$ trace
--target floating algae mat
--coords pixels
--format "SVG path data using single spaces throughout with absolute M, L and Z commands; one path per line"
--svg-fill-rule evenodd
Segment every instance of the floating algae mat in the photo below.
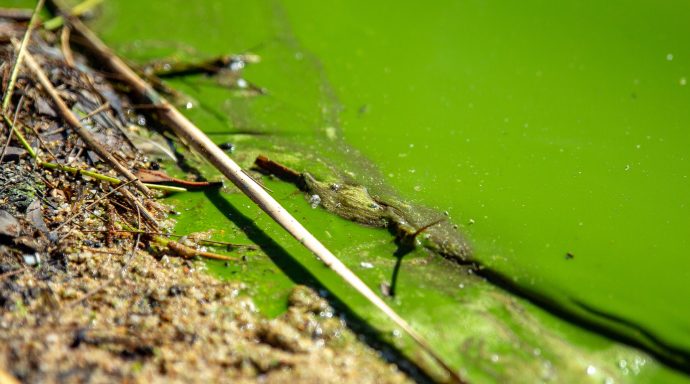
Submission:
M 365 228 L 312 207 L 294 185 L 264 177 L 273 194 L 370 285 L 397 294 L 388 301 L 468 378 L 478 381 L 543 381 L 644 382 L 688 381 L 686 377 L 662 365 L 647 354 L 561 321 L 570 318 L 642 347 L 670 363 L 687 368 L 690 351 L 688 273 L 681 258 L 688 247 L 690 171 L 684 125 L 690 123 L 688 28 L 682 17 L 690 6 L 680 2 L 630 3 L 563 2 L 556 5 L 536 1 L 508 4 L 446 1 L 420 5 L 383 5 L 354 1 L 321 4 L 306 2 L 231 2 L 221 1 L 156 3 L 121 1 L 107 4 L 97 26 L 105 39 L 130 59 L 142 61 L 168 56 L 186 59 L 249 51 L 259 55 L 262 62 L 245 68 L 241 79 L 266 90 L 263 95 L 250 95 L 248 84 L 230 90 L 209 76 L 184 77 L 168 82 L 190 98 L 188 114 L 218 142 L 233 142 L 236 159 L 248 167 L 260 152 L 322 179 L 335 178 L 368 186 L 371 193 L 394 196 L 394 188 L 405 198 L 446 213 L 471 243 L 474 258 L 495 278 L 563 315 L 556 317 L 481 280 L 461 267 L 418 250 L 404 257 L 393 288 L 396 247 L 384 230 Z M 408 343 L 362 300 L 238 193 L 184 193 L 171 198 L 181 212 L 179 233 L 213 229 L 216 240 L 255 241 L 262 250 L 245 252 L 245 265 L 212 264 L 217 275 L 252 282 L 262 311 L 277 314 L 284 310 L 286 293 L 295 282 L 321 286 L 354 323 L 367 324 L 411 361 L 424 366 Z

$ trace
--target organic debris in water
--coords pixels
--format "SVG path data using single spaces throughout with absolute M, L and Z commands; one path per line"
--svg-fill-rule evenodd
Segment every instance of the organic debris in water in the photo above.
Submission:
M 415 247 L 420 233 L 428 234 L 428 238 L 421 242 L 423 246 L 448 258 L 463 263 L 471 262 L 469 246 L 450 221 L 443 219 L 431 219 L 439 213 L 417 207 L 413 207 L 402 202 L 390 199 L 384 200 L 371 195 L 365 186 L 342 183 L 331 183 L 319 181 L 307 172 L 301 173 L 261 155 L 255 159 L 255 165 L 263 172 L 272 174 L 281 179 L 295 184 L 309 196 L 309 202 L 313 208 L 320 205 L 330 212 L 348 220 L 371 226 L 389 228 L 393 234 L 402 252 Z M 319 196 L 318 204 L 314 204 L 314 196 Z

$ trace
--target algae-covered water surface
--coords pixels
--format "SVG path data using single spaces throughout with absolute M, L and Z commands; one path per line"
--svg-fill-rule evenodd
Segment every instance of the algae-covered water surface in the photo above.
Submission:
M 248 52 L 260 56 L 261 62 L 247 65 L 229 89 L 210 76 L 197 75 L 173 79 L 167 83 L 187 98 L 187 114 L 218 143 L 233 142 L 235 159 L 248 168 L 258 154 L 265 154 L 326 181 L 362 184 L 373 194 L 431 208 L 457 226 L 470 245 L 472 257 L 496 286 L 456 263 L 418 249 L 401 260 L 394 256 L 396 247 L 387 231 L 351 223 L 315 207 L 291 184 L 265 177 L 264 182 L 276 197 L 371 286 L 382 292 L 396 291 L 388 301 L 471 381 L 685 382 L 690 358 L 688 279 L 690 161 L 687 157 L 690 91 L 690 28 L 684 18 L 690 7 L 686 2 L 511 2 L 443 1 L 422 4 L 374 3 L 361 1 L 315 2 L 243 2 L 210 0 L 197 2 L 107 2 L 93 26 L 120 54 L 137 63 L 163 58 L 185 60 Z M 235 265 L 210 264 L 215 274 L 249 283 L 263 311 L 278 315 L 284 308 L 288 289 L 297 282 L 318 286 L 363 333 L 425 369 L 428 365 L 400 333 L 240 194 L 228 190 L 179 194 L 168 199 L 180 209 L 178 232 L 213 231 L 214 239 L 258 244 L 260 250 L 242 251 L 248 261 Z M 208 166 L 199 165 L 205 177 L 219 178 Z

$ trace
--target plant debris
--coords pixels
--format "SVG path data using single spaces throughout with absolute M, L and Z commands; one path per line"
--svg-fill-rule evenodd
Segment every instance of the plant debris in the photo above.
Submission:
M 443 219 L 428 220 L 436 212 L 430 212 L 420 207 L 412 207 L 402 202 L 383 199 L 370 195 L 366 187 L 344 183 L 332 183 L 319 181 L 308 172 L 299 172 L 272 160 L 260 154 L 254 162 L 260 171 L 274 175 L 283 180 L 294 184 L 308 195 L 311 203 L 318 197 L 318 202 L 324 209 L 348 220 L 371 226 L 387 228 L 393 233 L 400 248 L 399 252 L 406 252 L 415 246 L 420 239 L 423 246 L 445 257 L 461 263 L 472 263 L 469 246 L 450 221 Z M 423 233 L 427 236 L 423 239 L 417 238 Z
M 196 382 L 307 382 L 398 383 L 410 380 L 394 365 L 386 362 L 373 350 L 363 345 L 321 297 L 306 287 L 295 288 L 286 314 L 270 320 L 257 311 L 243 284 L 219 282 L 205 273 L 203 264 L 193 258 L 214 255 L 192 244 L 169 240 L 172 221 L 166 215 L 172 210 L 133 187 L 136 179 L 120 180 L 109 155 L 130 173 L 154 167 L 134 137 L 151 135 L 134 105 L 80 55 L 60 49 L 59 37 L 70 34 L 41 30 L 31 33 L 27 54 L 45 74 L 56 95 L 48 97 L 49 84 L 37 78 L 38 71 L 21 67 L 14 87 L 7 88 L 9 69 L 18 55 L 11 41 L 24 36 L 27 24 L 14 20 L 0 22 L 0 57 L 3 95 L 8 94 L 10 107 L 3 115 L 0 138 L 3 154 L 0 163 L 0 367 L 0 378 L 12 377 L 27 382 L 79 381 Z M 59 98 L 77 123 L 66 117 Z

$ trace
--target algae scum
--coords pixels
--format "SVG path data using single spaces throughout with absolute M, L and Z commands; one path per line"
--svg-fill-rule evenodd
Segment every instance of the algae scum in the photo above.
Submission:
M 573 319 L 645 349 L 673 366 L 687 369 L 690 341 L 685 251 L 688 247 L 688 144 L 690 58 L 688 50 L 687 4 L 681 2 L 629 3 L 566 2 L 555 5 L 535 0 L 517 5 L 466 1 L 413 5 L 336 2 L 327 6 L 308 2 L 180 2 L 154 3 L 121 1 L 107 4 L 97 24 L 103 37 L 128 58 L 142 62 L 167 56 L 182 59 L 252 51 L 262 62 L 244 68 L 230 90 L 211 76 L 195 75 L 172 79 L 167 83 L 189 98 L 188 115 L 216 141 L 235 145 L 234 157 L 248 170 L 260 153 L 300 172 L 310 172 L 314 181 L 307 198 L 292 184 L 255 173 L 281 202 L 371 286 L 393 296 L 386 299 L 471 381 L 532 381 L 653 382 L 688 381 L 686 377 L 643 352 L 563 321 Z M 284 312 L 288 292 L 296 282 L 318 287 L 347 319 L 373 342 L 386 343 L 423 368 L 428 366 L 404 337 L 241 195 L 228 190 L 178 194 L 169 199 L 180 211 L 178 233 L 214 230 L 213 239 L 258 244 L 261 250 L 241 251 L 248 263 L 228 266 L 211 261 L 211 271 L 222 277 L 250 282 L 261 311 L 272 316 Z M 323 206 L 338 205 L 317 189 L 331 190 L 333 185 L 365 186 L 376 204 L 409 200 L 436 209 L 406 220 L 414 229 L 446 216 L 442 225 L 430 227 L 428 235 L 457 223 L 471 245 L 473 259 L 495 273 L 489 275 L 560 313 L 559 318 L 482 280 L 470 270 L 417 248 L 404 257 L 395 257 L 399 247 L 385 230 L 364 227 L 311 207 L 317 194 Z M 208 167 L 197 164 L 205 178 L 218 178 Z

